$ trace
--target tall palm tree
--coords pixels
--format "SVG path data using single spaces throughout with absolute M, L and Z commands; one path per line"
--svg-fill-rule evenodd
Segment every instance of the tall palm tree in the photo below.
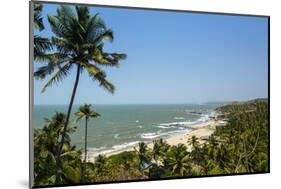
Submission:
M 39 61 L 46 60 L 47 57 L 43 55 L 46 53 L 44 52 L 52 49 L 52 45 L 48 38 L 45 38 L 38 35 L 34 35 L 34 59 Z M 44 27 L 42 15 L 41 12 L 42 14 L 43 5 L 39 3 L 34 3 L 34 13 L 33 17 L 34 29 L 40 31 L 44 30 L 45 27 Z
M 74 13 L 71 7 L 63 5 L 57 9 L 57 15 L 47 17 L 54 35 L 52 38 L 52 44 L 56 47 L 56 51 L 48 54 L 48 61 L 47 65 L 41 66 L 34 74 L 35 77 L 39 79 L 44 79 L 47 75 L 51 75 L 50 79 L 45 85 L 42 90 L 43 93 L 46 89 L 46 88 L 57 82 L 60 82 L 72 72 L 69 71 L 73 68 L 76 68 L 76 76 L 70 100 L 67 111 L 67 115 L 62 136 L 61 138 L 60 147 L 57 153 L 57 164 L 60 168 L 60 157 L 61 151 L 65 138 L 65 133 L 67 129 L 74 100 L 80 76 L 83 71 L 87 71 L 89 75 L 94 81 L 98 81 L 100 86 L 104 87 L 108 91 L 113 94 L 114 90 L 114 86 L 106 78 L 106 74 L 99 66 L 118 66 L 120 60 L 125 59 L 127 55 L 120 53 L 112 53 L 104 52 L 103 47 L 105 38 L 113 42 L 113 32 L 111 29 L 107 29 L 103 20 L 97 14 L 93 16 L 90 15 L 88 7 L 82 6 L 75 6 L 76 13 Z
M 186 175 L 188 171 L 190 168 L 190 162 L 189 157 L 186 146 L 183 144 L 179 144 L 176 146 L 172 146 L 169 150 L 167 154 L 168 156 L 166 164 L 167 167 L 168 165 L 168 169 L 171 169 L 172 173 L 176 174 L 177 175 L 182 176 Z
M 100 114 L 95 111 L 96 110 L 91 109 L 91 104 L 86 104 L 82 106 L 78 109 L 80 110 L 76 112 L 75 115 L 78 116 L 77 121 L 82 120 L 80 119 L 85 119 L 85 146 L 84 161 L 86 164 L 87 160 L 87 134 L 88 122 L 89 118 L 95 118 L 100 116 Z

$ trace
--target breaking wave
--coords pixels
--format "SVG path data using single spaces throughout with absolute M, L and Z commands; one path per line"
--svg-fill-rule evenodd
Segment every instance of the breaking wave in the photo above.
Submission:
M 93 148 L 89 148 L 89 152 L 88 152 L 90 156 L 95 157 L 101 154 L 102 155 L 104 155 L 116 152 L 123 151 L 125 149 L 131 148 L 136 146 L 140 141 L 134 141 L 132 142 L 126 142 L 122 144 L 113 146 L 111 147 L 105 147 Z

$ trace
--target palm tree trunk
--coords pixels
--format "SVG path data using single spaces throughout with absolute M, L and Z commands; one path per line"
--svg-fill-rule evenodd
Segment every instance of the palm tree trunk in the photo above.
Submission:
M 87 129 L 88 123 L 88 119 L 86 116 L 85 123 L 86 121 L 85 126 L 85 154 L 84 161 L 86 164 L 87 160 Z
M 79 80 L 80 74 L 80 66 L 78 63 L 77 68 L 77 70 L 75 82 L 72 92 L 72 94 L 68 108 L 67 115 L 63 130 L 62 135 L 61 141 L 59 147 L 58 151 L 57 149 L 57 153 L 56 162 L 57 168 L 60 168 L 61 164 L 61 159 L 60 157 L 64 142 L 65 138 L 65 136 L 67 128 L 69 121 L 70 116 L 74 99 L 76 92 Z
M 84 182 L 84 180 L 85 174 L 84 176 L 86 168 L 87 156 L 87 133 L 88 121 L 88 117 L 86 117 L 85 122 L 85 146 L 84 159 L 84 163 L 82 167 L 82 182 Z

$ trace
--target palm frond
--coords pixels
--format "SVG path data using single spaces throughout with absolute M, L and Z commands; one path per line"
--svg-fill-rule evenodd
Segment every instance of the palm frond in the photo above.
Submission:
M 106 30 L 106 27 L 104 22 L 99 16 L 99 14 L 97 14 L 93 16 L 88 23 L 85 35 L 86 36 L 86 40 L 89 42 L 94 42 L 96 38 L 97 38 L 99 34 L 105 30 Z
M 85 116 L 79 116 L 76 120 L 76 122 L 79 122 L 80 120 L 85 118 Z
M 87 6 L 75 6 L 75 7 L 77 14 L 79 22 L 84 28 L 87 26 L 89 18 L 90 18 L 89 10 Z
M 52 32 L 56 34 L 59 37 L 64 37 L 67 33 L 68 29 L 63 25 L 57 17 L 48 15 L 48 21 L 50 24 Z
M 106 80 L 106 75 L 104 71 L 103 71 L 98 67 L 92 64 L 85 63 L 81 63 L 86 69 L 88 71 L 89 75 L 95 82 L 96 79 L 99 83 L 99 85 L 108 91 L 113 94 L 115 89 L 114 85 L 110 83 L 110 82 Z
M 57 13 L 58 17 L 62 18 L 63 19 L 72 18 L 70 17 L 74 18 L 77 16 L 73 13 L 73 12 L 70 6 L 65 5 L 61 5 L 57 10 Z
M 65 54 L 58 53 L 54 53 L 52 54 L 44 54 L 44 59 L 47 60 L 48 60 L 48 64 L 43 66 L 39 67 L 35 73 L 34 71 L 34 75 L 35 79 L 43 79 L 48 75 L 52 74 L 54 72 L 55 68 L 60 66 L 62 64 L 69 61 L 69 57 Z
M 47 75 L 52 74 L 56 66 L 56 65 L 51 62 L 50 61 L 47 65 L 39 67 L 37 70 L 37 71 L 34 72 L 34 75 L 35 79 L 44 79 Z
M 100 114 L 94 111 L 93 110 L 90 114 L 90 117 L 99 117 L 100 115 Z
M 59 37 L 63 37 L 79 44 L 83 43 L 83 37 L 85 33 L 82 23 L 80 23 L 76 15 L 75 15 L 70 7 L 65 5 L 61 5 L 57 10 L 57 16 L 55 16 L 55 18 L 51 16 L 48 17 L 50 23 L 53 31 L 57 33 Z
M 46 88 L 50 86 L 54 83 L 56 83 L 61 82 L 64 78 L 68 76 L 70 68 L 72 67 L 72 64 L 65 64 L 65 65 L 58 69 L 58 71 L 54 74 L 53 74 L 46 84 L 44 86 L 41 91 L 42 93 L 46 91 Z
M 76 49 L 74 50 L 78 51 L 78 47 L 77 44 L 74 44 L 70 41 L 64 38 L 52 37 L 51 42 L 52 40 L 52 42 L 56 47 L 59 52 L 63 54 L 68 53 L 73 53 L 73 49 Z
M 69 18 L 70 32 L 68 34 L 67 39 L 71 40 L 75 43 L 79 44 L 83 44 L 84 42 L 85 30 L 81 23 L 79 23 L 78 19 L 74 17 L 75 18 L 70 17 L 72 18 Z
M 34 28 L 40 30 L 38 31 L 42 31 L 44 29 L 43 20 L 41 13 L 42 11 L 43 5 L 39 3 L 35 3 L 34 6 Z
M 75 115 L 79 117 L 76 119 L 76 122 L 80 121 L 80 120 L 85 118 L 86 116 L 83 112 L 79 111 L 74 113 L 76 114 Z
M 106 29 L 108 30 L 102 30 L 98 32 L 97 33 L 97 34 L 93 40 L 95 41 L 92 41 L 96 44 L 98 44 L 104 40 L 106 39 L 110 41 L 111 42 L 113 41 L 114 37 L 113 31 L 110 29 Z
M 39 3 L 34 3 L 34 11 L 37 12 L 41 12 L 43 7 L 43 5 Z
M 37 35 L 35 35 L 34 38 L 34 58 L 35 60 L 39 60 L 40 62 L 40 60 L 44 61 L 45 59 L 45 51 L 47 51 L 52 50 L 52 46 L 53 47 L 51 42 L 50 42 L 48 38 L 44 38 Z
M 122 60 L 126 59 L 126 54 L 120 53 L 104 53 L 98 50 L 97 50 L 95 55 L 93 57 L 94 61 L 99 64 L 101 65 L 110 66 L 117 66 L 119 65 L 119 61 Z
M 68 56 L 70 55 L 66 53 L 55 52 L 57 53 L 48 54 L 46 55 L 49 61 L 53 62 L 55 64 L 59 65 L 66 62 L 68 62 L 72 59 Z

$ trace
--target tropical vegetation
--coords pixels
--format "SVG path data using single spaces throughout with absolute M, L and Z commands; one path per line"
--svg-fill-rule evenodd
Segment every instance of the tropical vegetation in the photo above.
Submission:
M 41 129 L 36 129 L 34 142 L 35 156 L 35 182 L 37 185 L 54 184 L 63 184 L 104 182 L 128 180 L 157 179 L 166 178 L 203 176 L 248 173 L 267 172 L 269 168 L 268 143 L 268 102 L 255 101 L 257 102 L 233 104 L 224 106 L 217 109 L 217 111 L 223 118 L 228 120 L 226 126 L 217 126 L 215 131 L 206 142 L 200 143 L 198 138 L 194 136 L 182 144 L 174 145 L 169 145 L 165 140 L 159 139 L 154 141 L 151 149 L 146 143 L 142 142 L 132 151 L 125 151 L 114 155 L 108 156 L 100 155 L 96 157 L 94 161 L 82 161 L 82 151 L 72 146 L 69 134 L 76 131 L 74 126 L 68 127 L 63 149 L 61 156 L 63 168 L 61 172 L 56 168 L 55 159 L 56 150 L 59 146 L 59 138 L 61 137 L 66 117 L 63 113 L 58 113 L 50 120 L 46 119 L 46 125 Z M 82 170 L 85 166 L 84 174 L 82 176 Z M 186 146 L 191 146 L 190 151 Z
M 234 174 L 264 172 L 269 171 L 269 156 L 268 151 L 269 137 L 269 123 L 268 100 L 262 99 L 239 103 L 234 103 L 217 108 L 218 118 L 227 122 L 225 126 L 217 126 L 215 132 L 206 140 L 201 143 L 195 135 L 181 144 L 170 145 L 163 139 L 154 140 L 151 148 L 147 143 L 141 142 L 132 150 L 109 156 L 99 155 L 92 161 L 87 160 L 87 131 L 90 118 L 95 118 L 101 115 L 94 110 L 90 104 L 85 104 L 72 116 L 72 109 L 80 76 L 83 72 L 87 72 L 91 78 L 110 93 L 114 93 L 114 86 L 107 80 L 106 73 L 102 70 L 102 66 L 118 66 L 120 61 L 126 58 L 126 54 L 118 53 L 109 53 L 104 51 L 104 40 L 113 41 L 113 31 L 107 28 L 98 13 L 92 16 L 88 8 L 84 6 L 76 6 L 75 9 L 63 5 L 58 8 L 55 16 L 48 15 L 48 21 L 54 34 L 51 39 L 43 38 L 38 35 L 34 35 L 34 54 L 35 60 L 40 65 L 34 74 L 36 79 L 43 79 L 50 77 L 41 92 L 43 92 L 54 83 L 60 82 L 71 73 L 70 69 L 76 69 L 75 81 L 66 113 L 56 112 L 51 119 L 45 119 L 45 123 L 42 128 L 34 130 L 34 186 L 58 185 L 120 181 L 202 176 L 211 175 Z M 85 149 L 78 149 L 71 142 L 71 134 L 76 132 L 76 122 L 85 119 Z M 43 8 L 41 4 L 34 3 L 34 29 L 41 32 L 44 28 L 41 12 Z M 70 120 L 71 116 L 76 117 L 76 121 Z M 91 122 L 91 127 L 95 124 Z

